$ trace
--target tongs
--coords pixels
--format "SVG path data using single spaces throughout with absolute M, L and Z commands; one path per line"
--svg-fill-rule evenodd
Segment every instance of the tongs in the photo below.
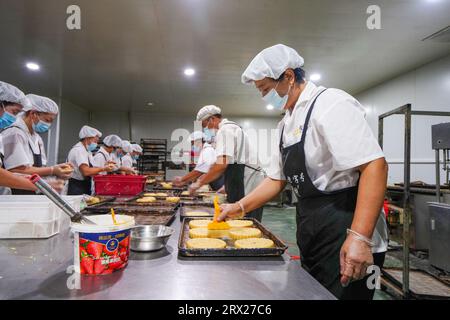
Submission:
M 70 217 L 72 222 L 82 223 L 95 225 L 96 223 L 82 215 L 80 212 L 76 212 L 69 203 L 66 202 L 47 182 L 38 175 L 34 173 L 29 179 L 32 183 L 36 185 L 37 188 L 55 204 L 65 213 Z

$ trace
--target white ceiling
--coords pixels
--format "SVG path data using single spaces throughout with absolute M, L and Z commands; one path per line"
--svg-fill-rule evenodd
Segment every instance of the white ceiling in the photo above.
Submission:
M 240 84 L 240 75 L 252 58 L 263 48 L 280 42 L 296 48 L 305 59 L 307 72 L 320 72 L 322 76 L 321 84 L 346 90 L 354 94 L 394 76 L 450 53 L 450 44 L 420 40 L 450 24 L 450 1 L 444 0 L 276 0 L 76 0 L 1 0 L 0 7 L 0 79 L 14 83 L 27 92 L 56 96 L 61 93 L 63 98 L 89 110 L 140 111 L 192 114 L 203 104 L 218 104 L 229 114 L 266 116 L 274 114 L 266 110 L 255 89 Z M 75 2 L 81 7 L 82 31 L 70 31 L 65 28 L 66 7 Z M 366 7 L 375 3 L 381 6 L 382 30 L 369 31 L 366 26 Z M 42 64 L 42 71 L 32 74 L 22 66 L 30 59 Z M 196 76 L 188 80 L 183 74 L 185 66 L 193 66 L 197 71 Z M 146 106 L 147 102 L 154 102 L 152 109 Z

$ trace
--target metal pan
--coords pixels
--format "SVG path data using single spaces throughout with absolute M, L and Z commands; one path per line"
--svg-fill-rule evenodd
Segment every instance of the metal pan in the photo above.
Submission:
M 180 220 L 182 220 L 187 217 L 191 218 L 195 217 L 212 218 L 214 215 L 214 208 L 210 206 L 193 205 L 191 206 L 181 206 L 179 209 L 180 216 Z M 206 212 L 209 214 L 206 216 L 195 216 L 186 214 L 189 212 Z
M 252 220 L 255 228 L 258 228 L 262 233 L 263 238 L 271 239 L 274 243 L 274 248 L 250 249 L 237 249 L 233 246 L 232 241 L 227 241 L 227 247 L 223 249 L 190 249 L 186 247 L 186 243 L 189 238 L 189 221 L 197 219 L 202 219 L 200 218 L 185 218 L 183 221 L 179 239 L 178 248 L 179 255 L 187 257 L 260 257 L 281 256 L 288 248 L 286 244 L 255 219 L 243 219 L 246 220 Z

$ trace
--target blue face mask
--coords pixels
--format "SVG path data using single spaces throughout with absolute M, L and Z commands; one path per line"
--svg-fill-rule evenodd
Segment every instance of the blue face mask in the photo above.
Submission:
M 8 112 L 5 111 L 1 117 L 0 118 L 0 129 L 3 129 L 13 124 L 16 120 L 16 116 L 13 115 Z
M 202 150 L 201 149 L 199 146 L 193 145 L 192 150 L 194 153 L 198 153 Z
M 216 130 L 214 129 L 210 129 L 207 127 L 203 129 L 203 131 L 205 135 L 205 140 L 208 141 L 212 141 L 216 134 Z
M 33 130 L 38 133 L 44 133 L 48 131 L 50 129 L 51 125 L 51 124 L 48 123 L 40 120 L 37 124 L 34 124 L 33 122 Z
M 288 93 L 283 97 L 280 96 L 276 90 L 278 86 L 279 82 L 278 82 L 275 88 L 271 89 L 262 99 L 268 104 L 272 105 L 275 109 L 279 110 L 283 110 L 285 107 L 288 100 L 290 89 L 290 87 Z
M 92 143 L 88 145 L 87 148 L 88 151 L 93 152 L 97 147 L 97 143 Z
M 139 156 L 137 155 L 133 155 L 132 158 L 137 161 L 139 158 Z

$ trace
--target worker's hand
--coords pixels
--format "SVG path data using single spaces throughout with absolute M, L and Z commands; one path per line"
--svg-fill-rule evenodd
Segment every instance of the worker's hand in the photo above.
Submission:
M 63 190 L 65 185 L 65 181 L 61 179 L 50 179 L 52 180 L 48 180 L 47 182 L 56 192 L 61 193 Z
M 182 181 L 182 177 L 178 176 L 176 176 L 173 180 L 173 185 L 177 187 L 180 187 L 185 185 L 186 184 Z
M 239 219 L 243 217 L 242 211 L 241 208 L 238 203 L 234 203 L 232 204 L 224 204 L 220 205 L 221 212 L 218 218 L 218 221 L 223 221 L 229 219 Z
M 69 163 L 62 163 L 64 164 L 59 164 L 52 167 L 53 175 L 66 180 L 71 178 L 73 172 L 73 168 L 71 164 Z
M 191 195 L 195 195 L 197 191 L 201 186 L 202 185 L 198 182 L 194 182 L 196 183 L 192 183 L 189 187 L 188 190 L 190 194 Z
M 359 280 L 365 277 L 367 268 L 374 263 L 373 258 L 371 247 L 363 241 L 358 239 L 350 233 L 341 248 L 340 255 L 340 264 L 341 282 L 342 286 L 346 287 L 352 281 Z

